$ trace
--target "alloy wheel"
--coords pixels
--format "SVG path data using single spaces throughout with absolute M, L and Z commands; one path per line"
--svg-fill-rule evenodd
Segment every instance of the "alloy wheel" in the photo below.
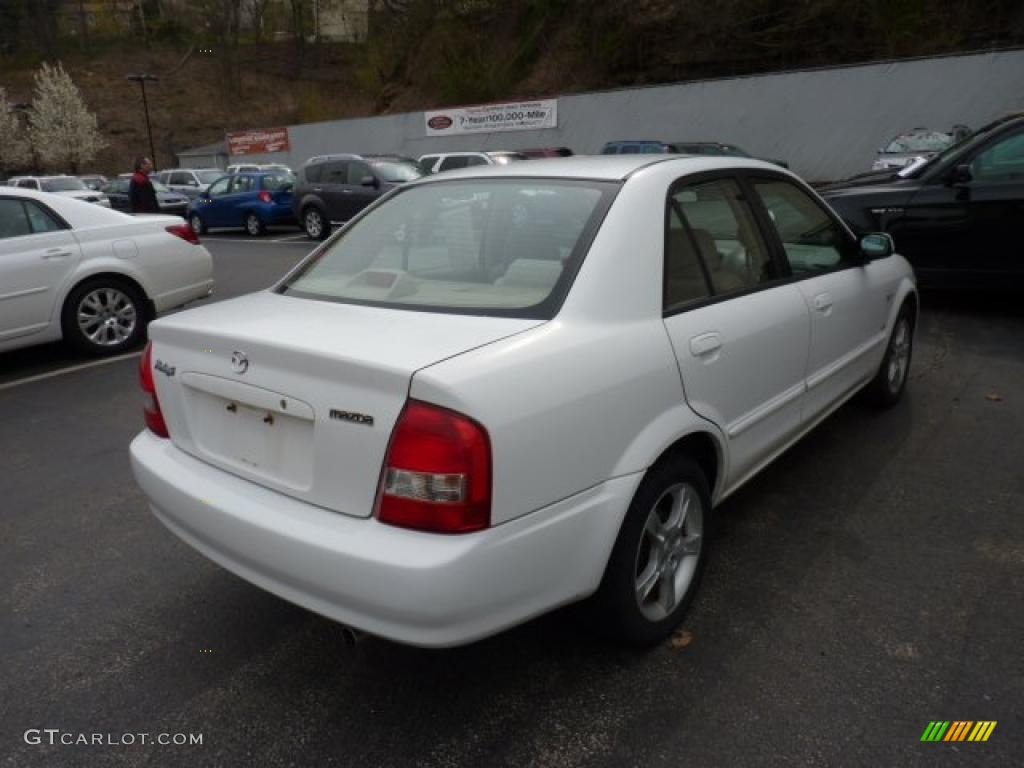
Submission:
M 911 348 L 911 337 L 910 323 L 906 317 L 900 317 L 893 332 L 890 350 L 887 372 L 887 382 L 891 393 L 897 393 L 902 387 L 908 371 Z
M 99 347 L 109 347 L 122 344 L 130 338 L 135 330 L 138 320 L 137 308 L 131 298 L 119 289 L 112 287 L 102 287 L 87 293 L 79 303 L 76 314 L 78 326 L 82 334 L 91 343 Z
M 323 220 L 321 214 L 316 209 L 311 209 L 306 212 L 304 221 L 306 232 L 308 236 L 315 239 L 320 237 L 323 231 Z
M 671 614 L 685 597 L 696 575 L 701 552 L 704 529 L 703 505 L 696 489 L 687 483 L 678 483 L 667 488 L 656 501 L 648 515 L 635 557 L 634 586 L 636 601 L 644 617 L 653 622 L 661 621 Z
M 261 222 L 256 214 L 249 214 L 246 218 L 246 229 L 249 234 L 255 236 L 261 234 Z

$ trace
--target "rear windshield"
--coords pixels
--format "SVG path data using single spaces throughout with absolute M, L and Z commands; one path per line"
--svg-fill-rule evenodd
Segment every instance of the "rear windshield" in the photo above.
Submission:
M 610 183 L 540 179 L 452 181 L 415 186 L 387 199 L 348 226 L 278 290 L 303 297 L 426 311 L 549 319 L 556 313 L 618 186 Z
M 491 153 L 489 155 L 494 162 L 499 165 L 505 165 L 513 162 L 528 159 L 524 154 L 508 152 L 506 153 Z
M 71 177 L 60 178 L 45 180 L 41 181 L 42 190 L 48 192 L 69 191 L 88 190 L 86 186 L 80 179 Z
M 920 152 L 938 152 L 953 144 L 953 135 L 937 132 L 930 133 L 911 134 L 898 137 L 890 142 L 884 149 L 884 153 L 897 154 Z
M 414 161 L 372 161 L 371 159 L 370 163 L 378 175 L 386 182 L 404 182 L 413 180 L 419 178 L 424 175 L 422 168 Z
M 270 190 L 277 190 L 288 184 L 294 185 L 295 177 L 290 171 L 282 171 L 282 172 L 265 175 L 262 179 L 261 185 L 263 189 Z

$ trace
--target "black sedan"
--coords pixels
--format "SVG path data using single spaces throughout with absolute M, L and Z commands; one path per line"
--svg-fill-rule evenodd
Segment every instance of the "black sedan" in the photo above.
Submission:
M 892 233 L 897 250 L 911 262 L 922 286 L 964 289 L 1024 290 L 1024 115 L 1014 115 L 988 124 L 966 139 L 929 159 L 915 163 L 895 173 L 887 171 L 863 175 L 820 190 L 821 194 L 858 234 L 881 231 Z
M 152 180 L 161 213 L 171 214 L 186 217 L 189 198 L 170 190 L 160 182 Z M 130 213 L 129 187 L 130 179 L 126 178 L 113 179 L 101 189 L 109 197 L 112 208 Z

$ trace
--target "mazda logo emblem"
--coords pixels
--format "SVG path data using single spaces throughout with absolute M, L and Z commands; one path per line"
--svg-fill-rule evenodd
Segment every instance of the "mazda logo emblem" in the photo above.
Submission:
M 233 371 L 237 374 L 243 374 L 247 371 L 249 364 L 247 356 L 242 352 L 238 351 L 234 351 L 231 358 L 231 366 Z

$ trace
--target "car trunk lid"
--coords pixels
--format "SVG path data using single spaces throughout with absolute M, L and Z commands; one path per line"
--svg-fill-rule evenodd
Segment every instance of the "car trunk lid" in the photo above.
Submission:
M 151 326 L 157 394 L 174 444 L 181 449 L 205 461 L 258 484 L 341 513 L 362 517 L 370 516 L 391 431 L 405 403 L 413 374 L 423 367 L 534 327 L 543 321 L 403 311 L 305 299 L 263 292 L 161 319 Z

